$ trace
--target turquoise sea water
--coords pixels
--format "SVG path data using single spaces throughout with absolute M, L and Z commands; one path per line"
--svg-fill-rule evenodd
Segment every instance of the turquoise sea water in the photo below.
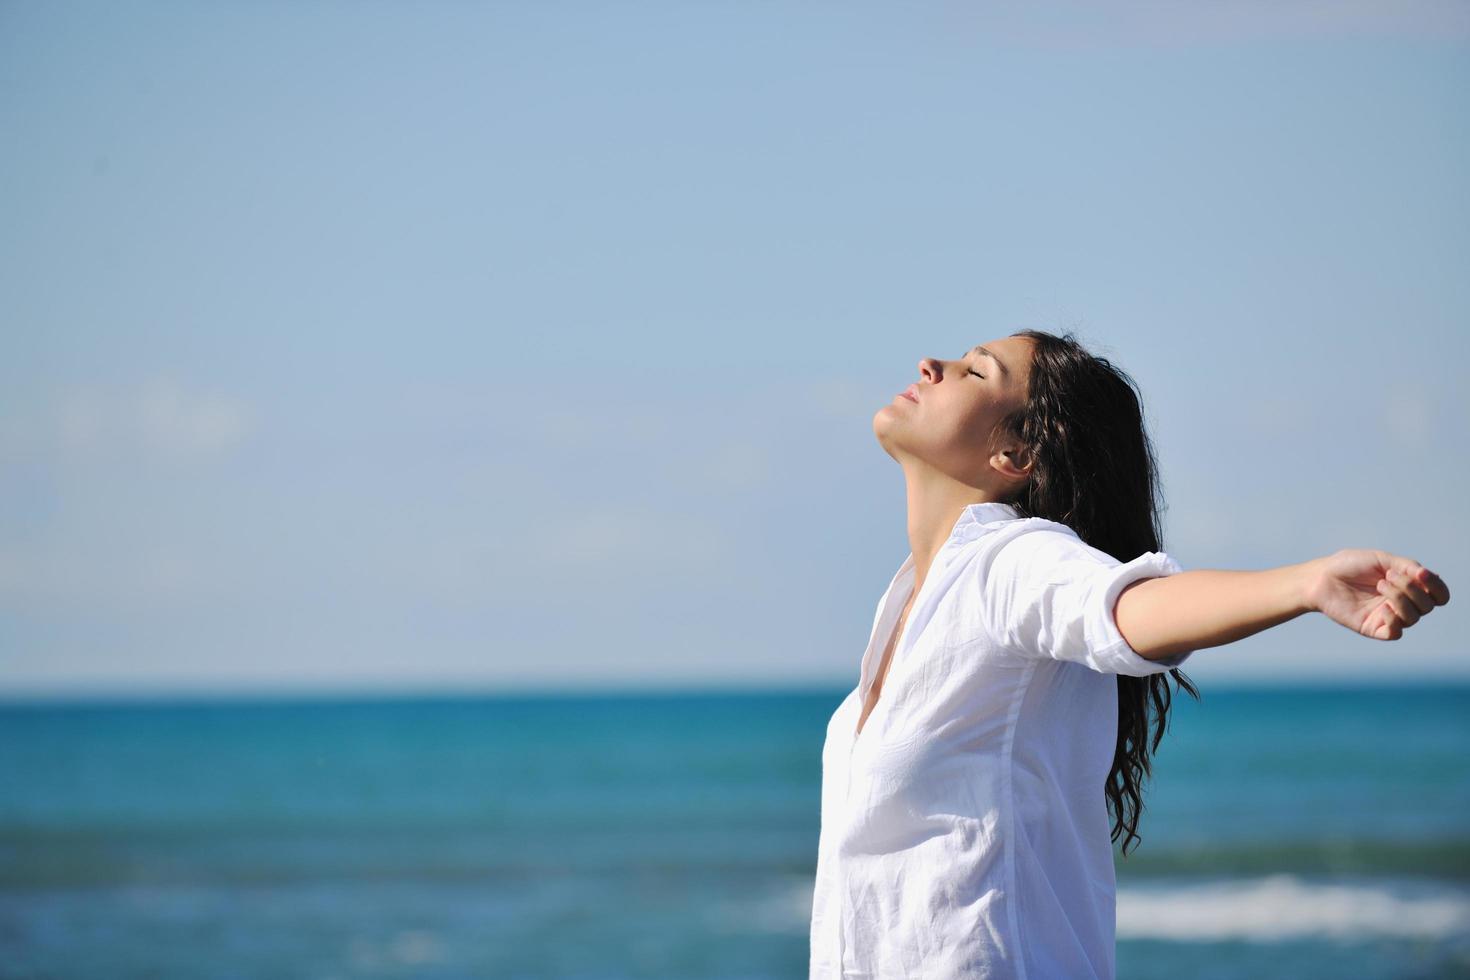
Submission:
M 804 978 L 811 883 L 817 843 L 821 737 L 844 689 L 811 692 L 427 699 L 11 705 L 0 709 L 0 977 L 217 977 Z M 1138 851 L 1119 861 L 1118 960 L 1120 978 L 1470 977 L 1470 686 L 1260 690 L 1204 688 L 1202 703 L 1182 695 L 1155 765 Z

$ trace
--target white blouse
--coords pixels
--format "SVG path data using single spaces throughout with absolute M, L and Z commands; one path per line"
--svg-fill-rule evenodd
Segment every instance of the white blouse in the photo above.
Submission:
M 1118 717 L 1116 674 L 1146 676 L 1180 665 L 1190 653 L 1153 661 L 1135 653 L 1117 629 L 1112 609 L 1123 588 L 1134 581 L 1183 571 L 1165 552 L 1147 552 L 1124 564 L 1082 541 L 1070 527 L 1047 519 L 1022 517 L 1009 504 L 990 502 L 967 506 L 938 554 L 913 604 L 873 710 L 856 737 L 857 720 L 914 580 L 913 554 L 908 555 L 879 602 L 858 682 L 830 719 L 822 754 L 821 826 L 811 922 L 810 978 L 850 978 L 1114 978 L 1115 877 L 1104 786 L 1114 758 Z

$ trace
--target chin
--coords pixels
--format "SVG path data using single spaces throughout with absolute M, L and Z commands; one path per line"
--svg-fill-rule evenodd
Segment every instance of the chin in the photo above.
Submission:
M 872 418 L 872 427 L 875 435 L 881 442 L 889 427 L 888 414 L 890 406 L 885 406 L 877 410 Z
M 885 453 L 896 459 L 892 444 L 892 431 L 881 410 L 873 418 L 873 432 L 876 440 Z

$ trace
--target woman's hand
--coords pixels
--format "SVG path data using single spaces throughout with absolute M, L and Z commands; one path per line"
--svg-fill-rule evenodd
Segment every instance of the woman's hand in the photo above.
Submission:
M 1316 561 L 1316 569 L 1309 582 L 1306 598 L 1310 607 L 1359 634 L 1379 640 L 1398 640 L 1404 631 L 1437 606 L 1449 602 L 1449 591 L 1443 580 L 1413 559 L 1371 549 L 1344 549 Z

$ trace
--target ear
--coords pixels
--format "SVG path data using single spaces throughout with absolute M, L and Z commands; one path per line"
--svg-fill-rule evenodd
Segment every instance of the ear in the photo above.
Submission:
M 998 452 L 993 456 L 991 461 L 994 468 L 1009 478 L 1020 481 L 1025 481 L 1029 477 L 1034 461 L 1031 454 L 1027 449 L 1013 447 Z

